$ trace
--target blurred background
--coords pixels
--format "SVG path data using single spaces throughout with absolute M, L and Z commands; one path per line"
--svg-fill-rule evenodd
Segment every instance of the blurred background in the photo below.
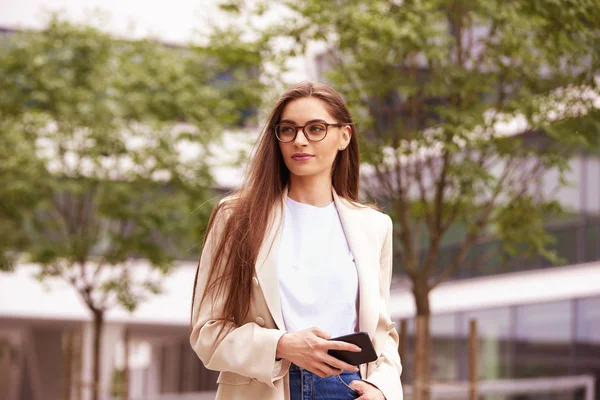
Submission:
M 203 236 L 211 210 L 222 197 L 240 185 L 247 160 L 273 104 L 286 87 L 301 80 L 327 81 L 344 96 L 353 112 L 361 146 L 361 198 L 380 205 L 394 220 L 394 272 L 389 308 L 399 334 L 406 399 L 600 400 L 600 27 L 600 1 L 395 0 L 267 1 L 172 0 L 168 2 L 69 0 L 0 1 L 0 398 L 8 400 L 213 399 L 218 373 L 205 369 L 189 345 L 191 293 Z

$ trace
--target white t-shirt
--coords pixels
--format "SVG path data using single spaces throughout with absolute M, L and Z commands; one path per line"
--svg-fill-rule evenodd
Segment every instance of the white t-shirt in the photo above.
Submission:
M 278 257 L 278 269 L 281 305 L 286 331 L 296 331 L 316 326 L 326 331 L 333 337 L 355 332 L 357 319 L 358 278 L 355 263 L 349 247 L 334 203 L 322 208 L 297 202 L 287 197 L 285 207 Z

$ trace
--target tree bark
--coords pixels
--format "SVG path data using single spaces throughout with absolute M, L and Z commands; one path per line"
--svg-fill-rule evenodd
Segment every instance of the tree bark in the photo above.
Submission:
M 122 400 L 129 400 L 129 378 L 130 368 L 129 364 L 130 350 L 130 340 L 129 329 L 130 328 L 126 327 L 124 332 L 124 336 L 123 340 L 124 342 L 125 356 L 123 379 L 122 383 L 123 387 L 122 386 L 123 391 Z
M 478 396 L 478 358 L 477 354 L 478 334 L 477 322 L 475 319 L 471 319 L 469 323 L 469 353 L 468 351 L 469 359 L 469 400 L 477 400 Z
M 63 400 L 71 400 L 71 395 L 73 383 L 72 382 L 73 363 L 74 337 L 74 331 L 68 331 L 63 335 L 64 361 L 64 385 Z
M 431 391 L 431 368 L 430 357 L 431 351 L 430 320 L 429 289 L 426 282 L 414 282 L 413 291 L 417 310 L 415 340 L 415 376 L 413 382 L 414 400 L 429 400 Z
M 92 400 L 100 400 L 100 388 L 101 380 L 100 382 L 101 354 L 101 342 L 104 324 L 104 312 L 100 310 L 92 310 L 94 319 L 93 320 L 93 349 L 92 360 L 93 364 L 92 377 L 93 375 L 91 390 L 92 388 Z

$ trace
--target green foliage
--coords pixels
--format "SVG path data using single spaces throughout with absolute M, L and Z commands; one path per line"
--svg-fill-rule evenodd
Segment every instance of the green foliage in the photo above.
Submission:
M 495 221 L 497 229 L 497 236 L 503 244 L 504 255 L 510 258 L 522 255 L 533 257 L 539 255 L 555 263 L 560 261 L 555 252 L 548 249 L 548 246 L 555 244 L 555 240 L 546 230 L 545 221 L 548 216 L 554 216 L 562 213 L 562 206 L 555 201 L 549 201 L 542 203 L 531 196 L 521 196 L 508 204 L 504 204 L 496 209 Z M 531 237 L 537 238 L 532 242 Z
M 37 201 L 35 187 L 43 180 L 44 172 L 43 166 L 36 158 L 32 141 L 28 135 L 27 128 L 31 128 L 30 124 L 22 131 L 18 131 L 20 124 L 10 117 L 0 119 L 0 185 L 0 239 L 0 271 L 12 269 L 17 259 L 18 251 L 23 249 L 28 239 L 21 228 L 25 218 L 21 212 L 24 207 L 33 207 Z
M 10 269 L 21 251 L 40 266 L 38 277 L 59 276 L 72 283 L 91 310 L 105 310 L 118 303 L 131 311 L 148 296 L 160 292 L 160 278 L 169 272 L 176 258 L 196 258 L 189 250 L 201 241 L 210 210 L 214 184 L 208 163 L 210 147 L 225 127 L 235 127 L 248 122 L 258 101 L 261 86 L 257 78 L 260 69 L 253 49 L 233 49 L 223 42 L 211 47 L 166 45 L 149 40 L 131 41 L 116 39 L 94 28 L 65 22 L 54 16 L 41 32 L 18 32 L 6 37 L 0 48 L 0 84 L 3 88 L 0 106 L 0 267 Z M 146 259 L 151 269 L 141 277 L 131 260 Z
M 600 64 L 600 0 L 532 2 L 528 0 L 501 2 L 490 0 L 461 1 L 453 0 L 399 1 L 368 0 L 314 1 L 252 2 L 245 11 L 241 2 L 227 2 L 238 14 L 270 5 L 288 7 L 289 16 L 260 31 L 275 47 L 283 39 L 292 44 L 281 52 L 283 57 L 304 52 L 311 44 L 320 43 L 327 49 L 320 57 L 324 78 L 343 94 L 352 109 L 360 135 L 362 162 L 371 165 L 366 180 L 370 197 L 383 198 L 397 223 L 400 264 L 417 285 L 427 285 L 427 291 L 462 267 L 471 247 L 494 236 L 502 238 L 505 252 L 516 256 L 517 249 L 527 255 L 537 254 L 556 262 L 545 227 L 548 216 L 560 209 L 546 189 L 534 194 L 548 171 L 558 172 L 558 182 L 545 182 L 546 187 L 564 185 L 570 159 L 584 147 L 598 143 L 600 118 L 597 107 Z M 461 249 L 445 265 L 436 265 L 441 244 L 456 225 L 464 228 Z

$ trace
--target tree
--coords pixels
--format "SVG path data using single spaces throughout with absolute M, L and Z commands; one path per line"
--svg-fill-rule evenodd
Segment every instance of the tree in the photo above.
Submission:
M 34 207 L 37 201 L 34 190 L 36 178 L 40 176 L 44 166 L 37 160 L 31 142 L 25 141 L 21 132 L 14 132 L 15 123 L 11 118 L 5 117 L 0 122 L 0 183 L 0 239 L 0 270 L 12 270 L 19 252 L 26 245 L 27 239 L 22 228 L 24 217 L 21 210 Z
M 131 311 L 149 296 L 159 292 L 161 280 L 172 269 L 175 258 L 194 256 L 212 207 L 200 207 L 214 196 L 214 184 L 209 169 L 210 147 L 224 127 L 240 125 L 252 117 L 260 88 L 256 59 L 253 48 L 238 49 L 233 55 L 225 40 L 211 46 L 172 46 L 149 40 L 130 41 L 116 39 L 90 26 L 72 24 L 53 15 L 45 29 L 39 32 L 18 32 L 7 38 L 0 49 L 0 81 L 3 91 L 0 101 L 1 154 L 0 165 L 0 251 L 3 269 L 12 268 L 21 250 L 31 261 L 39 264 L 38 278 L 60 277 L 74 287 L 93 316 L 93 400 L 99 397 L 101 339 L 105 313 L 118 304 Z M 132 261 L 139 258 L 147 260 L 147 268 L 132 268 Z
M 556 261 L 551 238 L 546 231 L 545 218 L 561 208 L 548 188 L 548 172 L 557 172 L 560 179 L 556 186 L 562 186 L 572 152 L 599 137 L 600 114 L 594 105 L 599 93 L 600 49 L 600 3 L 596 0 L 567 2 L 424 0 L 386 1 L 382 0 L 298 1 L 281 0 L 275 3 L 288 9 L 286 17 L 263 29 L 262 34 L 278 43 L 291 43 L 282 56 L 302 54 L 315 43 L 325 44 L 327 51 L 319 57 L 325 78 L 343 93 L 353 111 L 361 136 L 361 152 L 368 176 L 365 183 L 371 195 L 384 201 L 395 222 L 396 260 L 411 281 L 418 316 L 423 317 L 424 343 L 429 343 L 429 293 L 440 283 L 469 266 L 465 261 L 474 247 L 492 237 L 500 239 L 501 247 L 496 246 L 472 264 L 480 264 L 500 250 L 502 256 L 537 255 Z M 430 379 L 429 345 L 417 361 L 415 385 L 417 398 L 427 398 Z M 440 248 L 450 231 L 462 231 L 459 248 L 449 260 L 440 260 Z M 255 2 L 250 7 L 239 1 L 226 1 L 223 6 L 231 12 L 261 14 L 268 8 L 266 2 Z

